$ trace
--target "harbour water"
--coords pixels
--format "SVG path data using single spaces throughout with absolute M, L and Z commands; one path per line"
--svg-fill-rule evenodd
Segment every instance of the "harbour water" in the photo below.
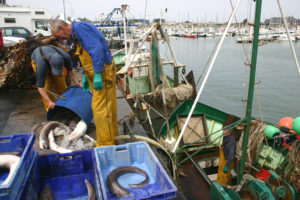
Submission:
M 282 117 L 288 116 L 295 117 L 300 116 L 300 80 L 292 54 L 290 47 L 288 42 L 271 42 L 259 47 L 258 52 L 258 61 L 256 73 L 257 90 L 255 92 L 253 106 L 253 117 L 260 117 L 257 94 L 259 92 L 260 102 L 263 120 L 272 123 L 277 124 Z M 246 103 L 241 100 L 247 98 L 249 73 L 250 71 L 249 65 L 245 67 L 246 59 L 245 52 L 242 44 L 237 44 L 234 38 L 226 38 L 216 62 L 199 101 L 228 113 L 234 114 L 241 117 L 245 115 Z M 181 63 L 186 64 L 186 71 L 194 70 L 195 81 L 197 81 L 203 70 L 218 40 L 217 38 L 199 38 L 195 39 L 183 38 L 172 38 L 171 43 L 174 49 L 177 60 Z M 298 59 L 300 61 L 300 43 L 294 43 Z M 251 44 L 244 44 L 250 60 L 251 58 Z M 172 57 L 164 52 L 162 55 L 168 61 Z M 205 74 L 204 74 L 197 87 L 199 89 Z M 163 44 L 160 51 L 166 52 Z M 169 67 L 168 74 L 172 71 Z

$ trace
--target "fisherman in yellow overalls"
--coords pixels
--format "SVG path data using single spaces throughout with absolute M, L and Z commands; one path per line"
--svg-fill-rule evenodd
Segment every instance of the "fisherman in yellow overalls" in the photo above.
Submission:
M 31 63 L 36 76 L 36 85 L 39 92 L 43 100 L 44 106 L 47 111 L 54 108 L 55 104 L 55 98 L 52 94 L 62 95 L 67 88 L 65 80 L 65 76 L 63 72 L 63 67 L 65 66 L 71 78 L 77 86 L 81 86 L 72 68 L 72 62 L 71 58 L 68 54 L 58 47 L 49 45 L 48 46 L 44 46 L 36 48 L 33 52 L 31 56 L 32 60 Z
M 79 22 L 73 21 L 72 24 L 68 24 L 61 20 L 55 20 L 52 24 L 52 35 L 61 40 L 75 40 L 76 44 L 76 54 L 78 55 L 84 70 L 82 86 L 85 91 L 91 90 L 92 94 L 92 108 L 96 126 L 97 140 L 96 147 L 115 144 L 114 137 L 118 135 L 117 114 L 116 85 L 115 71 L 116 67 L 114 63 L 106 41 L 103 34 L 92 24 L 85 22 Z

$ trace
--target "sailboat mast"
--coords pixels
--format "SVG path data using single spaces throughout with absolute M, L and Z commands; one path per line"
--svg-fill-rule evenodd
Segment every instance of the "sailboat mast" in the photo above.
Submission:
M 248 143 L 249 134 L 251 123 L 252 106 L 253 102 L 253 98 L 255 79 L 256 68 L 257 58 L 259 35 L 260 24 L 261 10 L 262 0 L 256 0 L 255 22 L 253 43 L 252 50 L 251 67 L 249 84 L 248 93 L 248 97 L 246 115 L 246 119 L 247 125 L 245 129 L 245 131 L 243 135 L 242 148 L 242 156 L 240 161 L 240 165 L 238 173 L 238 183 L 242 182 L 242 177 L 244 173 L 245 162 L 246 158 Z

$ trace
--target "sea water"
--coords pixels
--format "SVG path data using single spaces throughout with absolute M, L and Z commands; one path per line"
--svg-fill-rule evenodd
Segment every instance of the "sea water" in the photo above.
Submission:
M 255 81 L 258 83 L 254 92 L 253 110 L 252 115 L 255 117 L 261 117 L 259 110 L 259 106 L 257 92 L 259 95 L 259 99 L 263 120 L 272 123 L 277 124 L 282 117 L 288 116 L 295 117 L 300 116 L 300 79 L 293 57 L 290 46 L 288 42 L 270 42 L 258 47 L 258 55 Z M 221 110 L 227 113 L 233 114 L 241 117 L 245 117 L 246 102 L 248 91 L 248 86 L 250 67 L 244 64 L 247 63 L 246 54 L 251 61 L 251 52 L 252 44 L 240 44 L 236 43 L 235 38 L 230 37 L 226 38 L 209 77 L 199 101 L 203 103 Z M 202 73 L 204 68 L 216 45 L 218 38 L 199 38 L 195 39 L 185 38 L 172 38 L 171 44 L 178 62 L 185 64 L 187 73 L 193 69 L 196 83 Z M 171 60 L 171 56 L 168 52 L 165 44 L 161 44 L 160 50 L 164 60 Z M 300 42 L 294 44 L 298 60 L 300 60 Z M 166 73 L 172 75 L 172 68 L 166 67 Z M 205 75 L 204 73 L 197 87 L 198 91 Z

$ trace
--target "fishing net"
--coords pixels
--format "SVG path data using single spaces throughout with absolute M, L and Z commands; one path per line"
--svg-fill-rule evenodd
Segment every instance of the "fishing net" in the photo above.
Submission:
M 255 161 L 259 155 L 260 150 L 264 139 L 265 137 L 265 133 L 264 131 L 267 124 L 259 121 L 254 121 L 256 122 L 252 124 L 249 133 L 249 139 L 247 151 L 246 163 L 249 165 L 252 165 L 253 161 Z M 243 132 L 236 149 L 236 155 L 238 155 L 238 159 L 240 160 L 241 159 L 242 151 L 242 144 L 243 136 L 244 132 Z

